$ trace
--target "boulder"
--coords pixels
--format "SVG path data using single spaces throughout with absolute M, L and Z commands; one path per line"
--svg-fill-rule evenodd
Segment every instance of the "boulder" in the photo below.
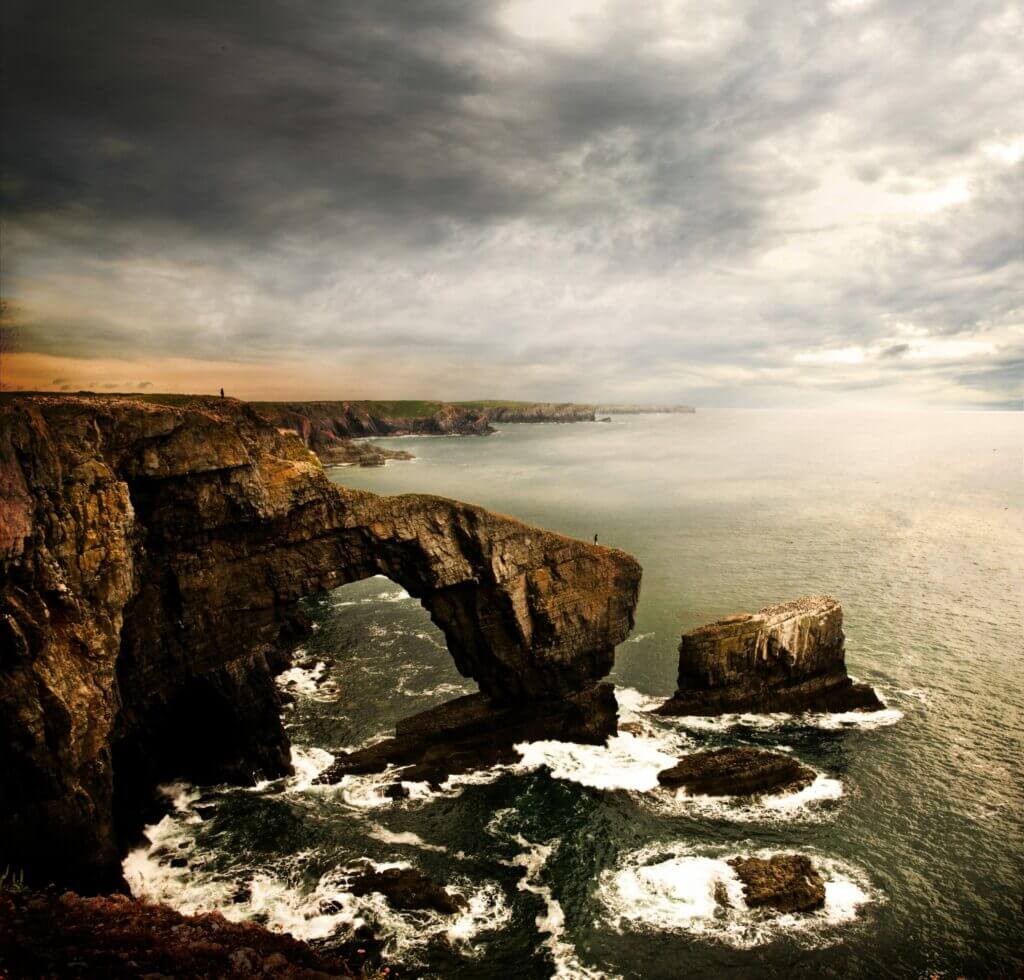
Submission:
M 389 868 L 379 872 L 371 868 L 360 872 L 349 880 L 348 889 L 353 895 L 362 896 L 375 892 L 384 895 L 392 907 L 401 910 L 432 910 L 445 915 L 452 915 L 465 908 L 468 902 L 460 895 L 450 893 L 418 870 L 411 868 Z
M 824 907 L 825 897 L 824 882 L 808 857 L 801 854 L 774 855 L 767 859 L 752 857 L 737 857 L 728 861 L 743 884 L 745 902 L 749 908 L 768 907 L 784 913 L 813 911 Z
M 677 692 L 656 711 L 668 715 L 713 715 L 738 712 L 774 712 L 875 710 L 884 707 L 870 686 L 853 682 L 846 672 L 842 606 L 830 596 L 810 596 L 766 608 L 757 613 L 730 616 L 681 637 Z
M 677 765 L 659 773 L 658 780 L 661 785 L 671 788 L 684 788 L 689 794 L 717 796 L 754 796 L 768 793 L 793 792 L 813 783 L 816 773 L 787 754 L 744 747 L 696 752 L 683 756 Z

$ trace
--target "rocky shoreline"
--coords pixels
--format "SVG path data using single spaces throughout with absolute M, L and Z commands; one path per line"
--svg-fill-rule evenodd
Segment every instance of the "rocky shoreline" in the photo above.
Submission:
M 176 404 L 95 397 L 42 397 L 5 401 L 0 418 L 0 481 L 5 491 L 0 545 L 0 739 L 11 748 L 0 760 L 0 866 L 21 867 L 32 882 L 56 881 L 93 890 L 120 884 L 120 858 L 153 786 L 168 779 L 246 784 L 290 772 L 290 756 L 274 676 L 285 668 L 304 624 L 296 603 L 304 596 L 383 573 L 420 599 L 444 635 L 459 671 L 476 680 L 488 703 L 508 712 L 539 702 L 548 706 L 531 731 L 565 731 L 557 704 L 588 696 L 612 666 L 615 648 L 632 627 L 641 569 L 628 554 L 562 537 L 452 500 L 416 495 L 386 498 L 333 485 L 301 441 L 279 431 L 248 405 L 227 399 L 176 400 Z
M 474 678 L 481 690 L 400 720 L 393 737 L 336 759 L 317 781 L 398 769 L 386 796 L 405 796 L 405 781 L 440 786 L 450 775 L 517 761 L 518 743 L 547 740 L 600 745 L 618 732 L 618 706 L 607 676 L 617 646 L 632 630 L 641 571 L 629 554 L 557 535 L 456 501 L 418 495 L 384 498 L 332 484 L 311 447 L 328 424 L 299 433 L 232 399 L 143 400 L 76 396 L 4 399 L 0 413 L 0 650 L 0 739 L 9 749 L 0 759 L 0 867 L 18 867 L 32 888 L 54 882 L 92 892 L 123 888 L 120 860 L 147 812 L 154 786 L 171 778 L 248 785 L 290 772 L 289 742 L 281 721 L 282 696 L 274 683 L 308 626 L 298 607 L 300 598 L 378 574 L 387 575 L 427 607 L 462 675 Z M 881 708 L 875 693 L 846 676 L 841 605 L 829 596 L 813 596 L 720 621 L 682 636 L 678 691 L 656 711 L 664 715 Z M 232 941 L 222 918 L 189 918 L 124 898 L 87 900 L 28 891 L 32 898 L 3 897 L 24 935 L 38 928 L 39 915 L 90 925 L 101 938 L 93 952 L 106 964 L 102 935 L 119 934 L 121 918 L 194 938 L 182 961 L 172 942 L 150 934 L 144 955 L 122 949 L 131 964 L 151 955 L 183 972 L 201 962 L 215 976 L 218 963 L 286 976 L 346 976 L 344 963 L 325 964 L 297 945 L 294 960 L 253 931 Z M 690 752 L 657 776 L 660 787 L 671 792 L 743 798 L 800 791 L 818 774 L 784 753 L 741 747 Z M 745 887 L 747 905 L 787 912 L 813 911 L 824 901 L 821 878 L 801 854 L 741 858 L 729 862 Z M 352 889 L 381 893 L 397 908 L 427 908 L 454 915 L 462 899 L 414 870 L 353 871 Z M 319 451 L 328 457 L 350 437 L 332 432 Z

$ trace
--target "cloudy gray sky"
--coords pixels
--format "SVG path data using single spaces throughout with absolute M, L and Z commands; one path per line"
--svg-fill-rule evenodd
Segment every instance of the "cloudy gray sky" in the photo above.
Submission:
M 3 281 L 7 386 L 230 390 L 242 396 L 505 397 L 695 402 L 699 405 L 1020 405 L 1024 356 L 1024 5 L 993 0 L 832 0 L 652 2 L 381 0 L 51 2 L 9 0 L 4 6 Z

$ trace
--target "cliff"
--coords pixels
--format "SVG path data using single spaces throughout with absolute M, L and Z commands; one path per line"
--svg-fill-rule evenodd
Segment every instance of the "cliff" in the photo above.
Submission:
M 595 420 L 594 407 L 567 403 L 542 403 L 486 401 L 450 403 L 435 401 L 299 401 L 293 402 L 256 402 L 252 405 L 275 426 L 295 432 L 307 447 L 316 453 L 324 463 L 369 466 L 381 465 L 390 459 L 412 459 L 411 454 L 352 440 L 375 436 L 424 435 L 488 435 L 494 431 L 490 423 L 545 422 L 582 422 Z
M 683 405 L 654 405 L 632 404 L 605 404 L 597 407 L 596 412 L 603 415 L 608 414 L 693 414 L 697 411 L 694 407 Z
M 811 596 L 766 608 L 755 614 L 738 614 L 683 635 L 679 649 L 678 687 L 674 696 L 658 709 L 661 714 L 690 715 L 712 715 L 729 712 L 843 711 L 882 706 L 871 687 L 853 682 L 846 672 L 842 606 L 829 596 Z
M 456 403 L 458 407 L 471 411 L 479 411 L 489 422 L 504 423 L 538 423 L 549 422 L 570 423 L 595 421 L 595 410 L 593 406 L 570 403 L 545 403 L 523 402 L 479 401 Z
M 90 889 L 117 883 L 121 843 L 151 785 L 168 778 L 249 783 L 288 772 L 290 754 L 273 679 L 302 625 L 296 606 L 299 597 L 383 573 L 420 599 L 444 634 L 459 671 L 475 679 L 495 711 L 526 705 L 584 701 L 613 664 L 614 648 L 631 629 L 641 571 L 625 553 L 578 542 L 454 500 L 415 495 L 385 498 L 333 485 L 301 441 L 280 431 L 251 406 L 228 399 L 175 399 L 175 404 L 85 396 L 11 399 L 0 410 L 0 728 L 0 867 L 12 863 L 34 880 L 55 880 Z
M 380 465 L 389 459 L 411 459 L 410 453 L 385 449 L 365 443 L 353 443 L 353 439 L 374 436 L 470 434 L 485 435 L 493 431 L 482 413 L 442 402 L 422 401 L 302 401 L 298 402 L 254 402 L 253 407 L 277 427 L 292 430 L 327 464 L 356 464 L 366 466 Z

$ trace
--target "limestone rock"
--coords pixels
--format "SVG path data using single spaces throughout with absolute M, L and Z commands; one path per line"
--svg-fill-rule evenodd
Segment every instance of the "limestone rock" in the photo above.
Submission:
M 728 862 L 743 884 L 745 902 L 749 908 L 768 907 L 784 913 L 813 911 L 824 907 L 825 897 L 824 882 L 807 856 L 800 854 L 781 854 L 765 859 L 753 857 L 740 857 L 732 859 Z
M 729 796 L 751 796 L 785 791 L 792 792 L 809 785 L 815 778 L 815 772 L 785 753 L 738 747 L 696 752 L 683 756 L 677 765 L 659 773 L 658 782 L 670 788 L 684 788 L 693 795 Z
M 274 675 L 283 668 L 305 625 L 296 604 L 301 597 L 381 573 L 419 598 L 443 633 L 459 671 L 475 679 L 491 705 L 509 707 L 585 694 L 611 669 L 615 647 L 632 627 L 641 569 L 629 555 L 546 532 L 466 504 L 430 496 L 382 497 L 336 486 L 327 479 L 317 458 L 293 434 L 283 434 L 250 406 L 230 399 L 169 396 L 165 399 L 39 396 L 5 401 L 0 409 L 0 488 L 9 489 L 0 502 L 0 862 L 24 869 L 30 879 L 60 881 L 91 889 L 117 884 L 120 876 L 118 824 L 129 830 L 152 785 L 170 778 L 243 783 L 279 776 L 291 768 Z
M 842 606 L 830 596 L 811 596 L 763 609 L 759 613 L 730 616 L 684 635 L 681 639 L 677 693 L 657 710 L 668 715 L 713 715 L 732 712 L 848 711 L 858 709 L 877 709 L 883 706 L 870 686 L 853 682 L 846 673 Z

